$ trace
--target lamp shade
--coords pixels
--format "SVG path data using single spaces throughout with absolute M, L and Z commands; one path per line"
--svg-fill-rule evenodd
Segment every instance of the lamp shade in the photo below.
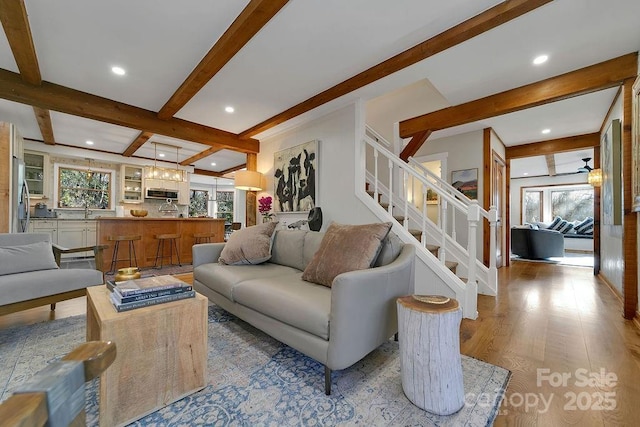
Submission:
M 236 172 L 234 181 L 234 185 L 236 189 L 251 191 L 262 191 L 262 173 L 255 171 L 242 170 Z
M 594 169 L 589 172 L 588 177 L 588 183 L 593 186 L 596 187 L 600 187 L 602 183 L 602 170 L 600 169 Z

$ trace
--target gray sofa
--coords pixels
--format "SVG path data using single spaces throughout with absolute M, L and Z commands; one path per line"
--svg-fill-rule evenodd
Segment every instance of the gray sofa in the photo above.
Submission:
M 276 230 L 273 242 L 271 260 L 259 265 L 224 265 L 217 262 L 225 243 L 193 245 L 194 289 L 219 306 L 275 338 L 325 365 L 325 392 L 330 395 L 331 371 L 347 368 L 389 339 L 397 332 L 396 298 L 413 293 L 415 249 L 411 244 L 404 244 L 392 233 L 384 239 L 381 251 L 373 268 L 344 273 L 335 277 L 331 288 L 301 280 L 303 271 L 319 247 L 325 233 L 297 230 Z
M 43 305 L 51 304 L 51 308 L 55 309 L 55 302 L 86 295 L 86 287 L 103 284 L 103 275 L 101 271 L 89 269 L 59 269 L 60 255 L 64 253 L 82 252 L 93 249 L 96 253 L 96 262 L 100 265 L 102 247 L 67 249 L 58 247 L 51 244 L 49 234 L 27 233 L 18 233 L 14 234 L 4 233 L 0 235 L 0 315 L 6 314 Z
M 528 259 L 542 259 L 552 257 L 564 257 L 564 234 L 555 230 L 541 229 L 519 228 L 511 228 L 511 252 L 515 255 Z

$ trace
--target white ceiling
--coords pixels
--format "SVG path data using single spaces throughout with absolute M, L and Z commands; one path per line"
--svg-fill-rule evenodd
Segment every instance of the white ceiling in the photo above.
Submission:
M 500 2 L 496 0 L 395 0 L 326 0 L 321 2 L 292 0 L 175 116 L 179 118 L 238 133 L 376 64 L 463 21 Z M 54 2 L 25 0 L 40 68 L 44 80 L 157 112 L 247 4 L 248 0 L 191 0 L 187 3 L 165 0 L 110 0 L 58 0 Z M 368 124 L 391 130 L 394 122 L 496 93 L 640 50 L 640 0 L 556 0 L 515 20 L 331 102 L 305 115 L 309 119 L 360 97 L 371 101 L 393 91 L 407 96 L 402 107 L 384 106 L 388 113 L 375 112 L 375 100 L 367 107 Z M 612 89 L 435 133 L 431 139 L 491 126 L 508 146 L 541 140 L 541 127 L 553 129 L 547 139 L 598 131 L 616 91 Z M 57 143 L 86 148 L 86 138 L 95 141 L 94 149 L 121 154 L 139 132 L 135 130 L 52 112 L 53 128 Z M 38 140 L 42 139 L 32 108 L 0 99 L 0 120 L 15 122 L 25 137 Z M 154 135 L 134 156 L 153 158 L 153 141 L 180 145 L 179 161 L 209 148 L 204 145 Z M 246 155 L 223 150 L 193 164 L 196 168 L 219 171 L 244 163 Z M 0 68 L 18 72 L 3 31 L 0 35 Z M 531 58 L 543 52 L 551 56 L 547 64 L 533 68 Z M 112 65 L 125 67 L 127 75 L 120 78 L 109 72 Z M 422 100 L 409 88 L 412 84 L 426 89 Z M 234 105 L 235 114 L 224 113 L 225 105 Z M 176 161 L 168 152 L 165 160 Z

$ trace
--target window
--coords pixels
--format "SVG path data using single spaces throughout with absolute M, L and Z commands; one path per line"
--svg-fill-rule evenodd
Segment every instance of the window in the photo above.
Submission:
M 226 223 L 230 223 L 233 222 L 234 200 L 234 191 L 219 191 L 215 194 L 217 195 L 216 212 L 216 218 L 224 218 Z
M 556 191 L 551 191 L 552 218 L 559 216 L 570 222 L 578 220 L 579 221 L 583 220 L 588 217 L 593 217 L 594 213 L 594 192 L 592 187 L 588 189 L 575 189 Z
M 71 167 L 61 166 L 56 165 L 58 181 L 57 196 L 57 208 L 106 209 L 111 209 L 112 194 L 111 187 L 113 171 L 79 169 Z
M 190 193 L 189 216 L 194 217 L 204 216 L 208 215 L 208 206 L 209 192 L 206 190 L 191 190 Z
M 534 223 L 542 220 L 543 216 L 543 212 L 542 208 L 543 206 L 542 199 L 543 191 L 524 191 L 524 198 L 523 223 Z
M 543 222 L 549 223 L 556 217 L 560 217 L 570 222 L 577 221 L 581 221 L 588 217 L 594 217 L 594 192 L 593 187 L 580 184 L 581 185 L 571 185 L 536 187 L 531 187 L 523 189 L 522 203 L 522 221 L 530 223 Z

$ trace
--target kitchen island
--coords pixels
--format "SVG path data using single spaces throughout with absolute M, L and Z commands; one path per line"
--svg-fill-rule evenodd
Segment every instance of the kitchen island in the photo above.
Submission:
M 176 242 L 179 250 L 181 264 L 192 264 L 192 247 L 195 242 L 194 234 L 209 232 L 214 234 L 210 242 L 223 242 L 225 220 L 213 218 L 182 218 L 120 217 L 96 217 L 97 227 L 97 244 L 109 246 L 104 252 L 104 269 L 108 271 L 111 261 L 115 242 L 109 241 L 109 236 L 124 236 L 141 235 L 141 240 L 134 241 L 134 246 L 139 268 L 154 266 L 158 242 L 155 235 L 162 234 L 177 234 L 181 236 Z M 128 243 L 121 241 L 118 255 L 120 259 L 128 259 L 129 255 Z M 116 269 L 129 266 L 129 261 L 125 260 L 117 263 Z M 169 262 L 169 257 L 162 261 L 166 266 Z M 168 243 L 166 243 L 165 254 L 168 254 Z M 177 262 L 174 252 L 174 263 Z

